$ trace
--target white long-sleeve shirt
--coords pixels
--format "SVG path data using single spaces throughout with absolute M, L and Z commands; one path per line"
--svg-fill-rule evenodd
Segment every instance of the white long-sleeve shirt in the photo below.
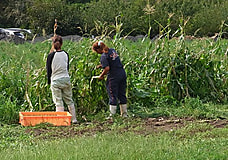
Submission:
M 47 68 L 48 84 L 52 83 L 51 82 L 51 81 L 64 77 L 69 77 L 69 72 L 68 74 L 69 66 L 69 57 L 68 53 L 62 50 L 62 51 L 53 52 L 48 55 L 46 66 Z

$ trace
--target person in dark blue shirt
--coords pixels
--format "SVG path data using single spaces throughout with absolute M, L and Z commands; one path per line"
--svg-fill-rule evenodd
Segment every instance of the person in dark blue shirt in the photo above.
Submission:
M 107 77 L 106 88 L 109 96 L 110 116 L 111 117 L 116 113 L 116 109 L 119 101 L 121 116 L 126 117 L 127 117 L 127 100 L 126 96 L 127 78 L 126 73 L 124 69 L 119 56 L 116 51 L 112 48 L 108 48 L 102 41 L 98 41 L 93 44 L 92 49 L 99 54 L 101 54 L 100 61 L 101 64 L 96 67 L 99 68 L 103 68 L 103 70 L 99 77 L 100 80 L 104 79 L 104 76 L 107 75 Z

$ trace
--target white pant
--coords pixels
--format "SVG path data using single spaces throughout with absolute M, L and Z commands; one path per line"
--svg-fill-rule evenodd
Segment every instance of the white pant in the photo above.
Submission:
M 75 105 L 74 104 L 72 97 L 72 90 L 71 86 L 70 79 L 69 77 L 64 77 L 56 80 L 54 80 L 52 81 L 51 84 L 52 97 L 54 102 L 57 108 L 58 107 L 62 107 L 64 106 L 63 101 L 69 106 Z

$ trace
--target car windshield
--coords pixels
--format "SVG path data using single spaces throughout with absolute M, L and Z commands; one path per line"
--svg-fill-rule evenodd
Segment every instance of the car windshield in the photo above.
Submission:
M 14 34 L 18 36 L 22 36 L 23 35 L 19 32 L 14 32 Z

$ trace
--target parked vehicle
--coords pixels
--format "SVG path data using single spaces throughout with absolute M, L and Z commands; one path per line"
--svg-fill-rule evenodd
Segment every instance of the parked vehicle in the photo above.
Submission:
M 17 37 L 23 39 L 25 39 L 24 33 L 29 33 L 30 35 L 31 31 L 30 30 L 18 28 L 5 28 L 7 29 L 3 28 L 0 28 L 0 34 L 2 34 L 6 36 L 7 37 Z

